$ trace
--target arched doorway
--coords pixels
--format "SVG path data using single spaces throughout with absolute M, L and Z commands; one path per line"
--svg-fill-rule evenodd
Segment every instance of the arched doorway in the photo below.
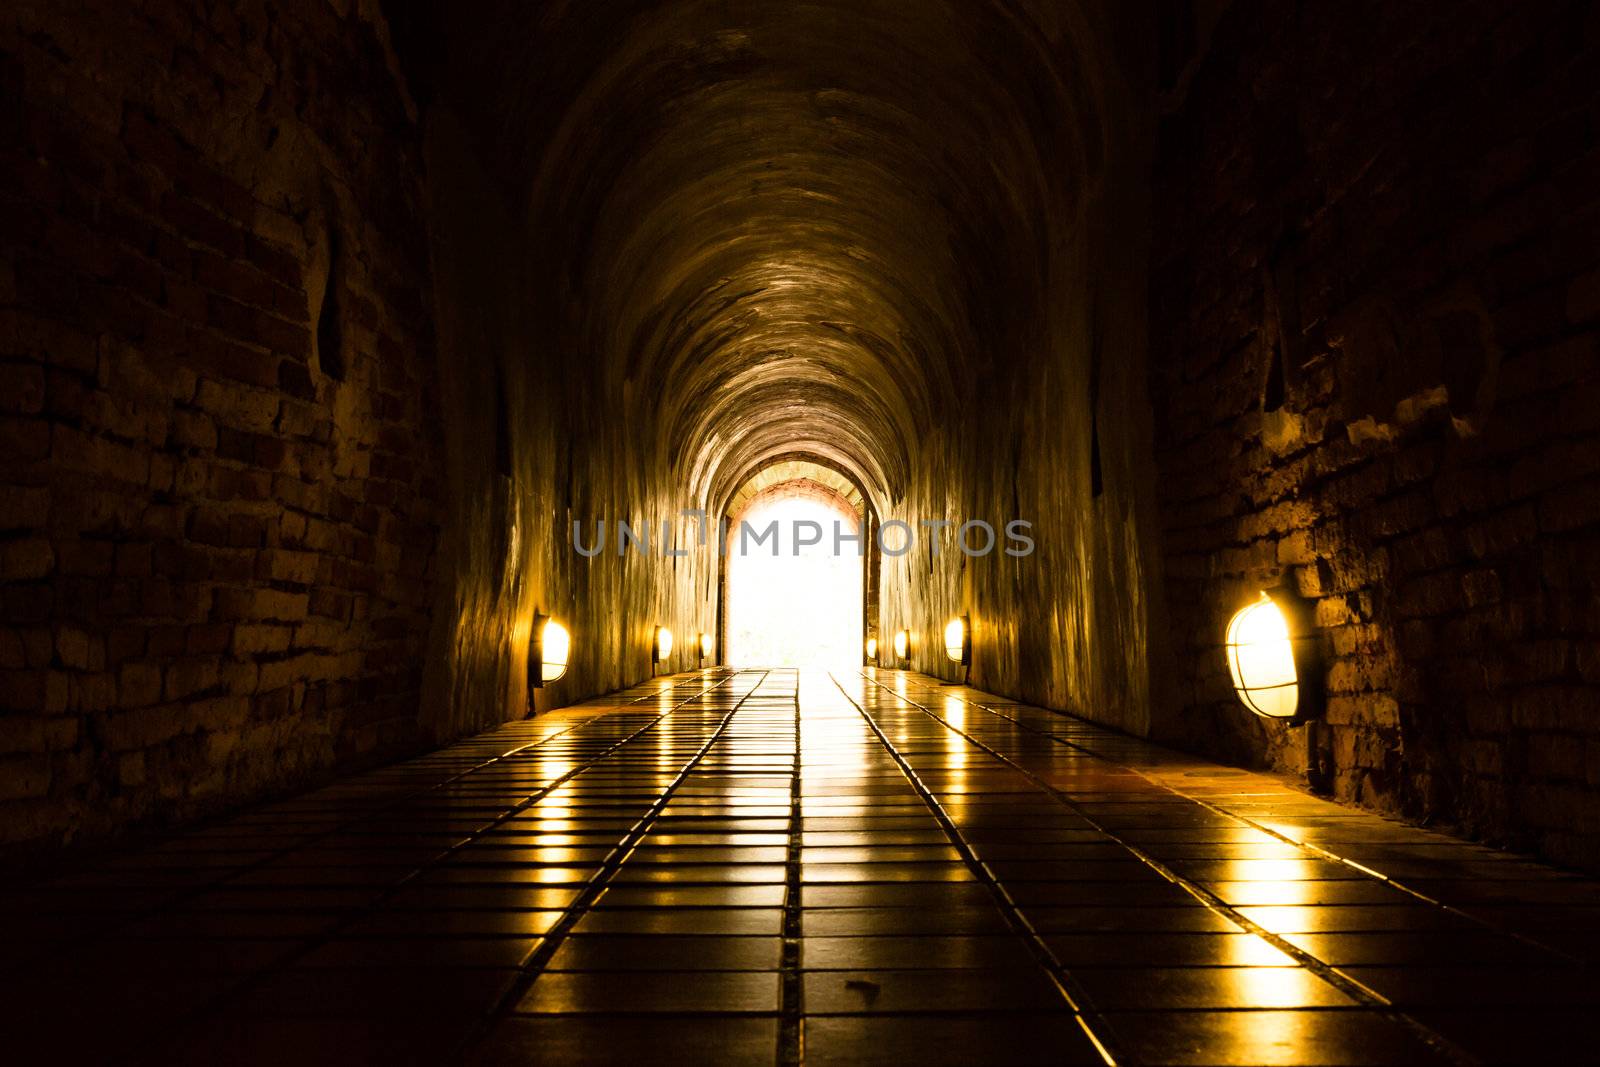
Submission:
M 869 549 L 865 508 L 830 486 L 803 476 L 767 485 L 741 501 L 729 515 L 724 626 L 725 662 L 732 666 L 788 666 L 851 669 L 861 664 L 864 621 L 864 579 Z

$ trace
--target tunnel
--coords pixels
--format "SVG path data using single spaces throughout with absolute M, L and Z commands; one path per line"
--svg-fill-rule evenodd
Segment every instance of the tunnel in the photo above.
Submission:
M 1518 1064 L 1592 1061 L 1600 916 L 1600 8 L 1580 0 L 1302 3 L 1224 0 L 14 0 L 0 20 L 0 1031 L 7 1062 L 181 1064 Z

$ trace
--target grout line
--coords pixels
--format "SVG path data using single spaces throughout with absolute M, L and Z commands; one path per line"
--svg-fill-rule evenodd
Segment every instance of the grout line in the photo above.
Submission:
M 1121 1043 L 1114 1037 L 1114 1029 L 1081 989 L 1076 988 L 1076 981 L 1024 914 L 1006 889 L 980 860 L 937 798 L 887 736 L 862 703 L 850 695 L 836 676 L 830 675 L 836 686 L 862 716 L 871 731 L 892 757 L 930 811 L 962 859 L 995 899 L 999 909 L 1014 933 L 1021 937 L 1065 1001 L 1076 1023 L 1096 1049 L 1107 1067 L 1130 1062 L 1126 1055 L 1119 1059 L 1115 1048 Z M 1092 1014 L 1104 1037 L 1086 1017 Z
M 227 887 L 236 879 L 266 867 L 287 855 L 461 781 L 467 776 L 585 727 L 608 716 L 597 714 L 546 736 L 492 756 L 464 770 L 427 785 L 406 790 L 320 830 L 311 831 L 243 865 L 220 868 L 214 878 L 181 889 L 142 908 L 120 914 L 119 918 L 106 927 L 87 929 L 77 940 L 102 939 L 116 936 L 119 932 L 158 915 L 178 910 L 186 903 L 206 893 Z M 459 742 L 409 760 L 339 780 L 337 784 L 358 780 L 367 774 L 400 767 L 446 752 L 455 745 L 472 739 L 463 737 Z M 59 951 L 57 943 L 41 942 L 31 955 L 22 956 L 18 962 L 26 962 L 41 954 Z M 219 819 L 217 825 L 222 826 L 248 813 L 252 809 L 247 808 Z M 130 855 L 161 847 L 162 842 L 152 842 L 123 853 Z M 187 832 L 180 831 L 167 837 L 167 841 L 183 839 Z M 647 696 L 628 702 L 629 705 L 654 698 Z
M 869 682 L 889 693 L 897 700 L 920 711 L 997 760 L 1014 769 L 1102 834 L 1123 848 L 1156 873 L 1229 921 L 1266 941 L 1316 975 L 1373 1010 L 1405 1026 L 1430 1047 L 1458 1064 L 1478 1064 L 1477 1058 L 1414 1017 L 1398 1008 L 1386 997 L 1361 982 L 1245 916 L 1210 890 L 1178 873 L 1156 858 L 1104 826 L 1067 794 L 1016 761 L 977 739 L 926 707 L 870 678 Z
M 801 955 L 803 931 L 802 899 L 803 851 L 802 732 L 800 693 L 800 675 L 796 672 L 794 703 L 793 755 L 790 800 L 790 826 L 786 851 L 785 886 L 781 972 L 782 1012 L 779 1023 L 777 1061 L 783 1067 L 796 1067 L 804 1062 L 803 986 Z
M 496 1022 L 511 1012 L 541 974 L 576 924 L 604 894 L 611 879 L 632 855 L 675 793 L 719 740 L 739 709 L 766 684 L 771 671 L 762 671 L 760 679 L 729 709 L 700 748 L 684 765 L 660 794 L 611 850 L 579 893 L 542 937 L 537 946 L 496 1000 L 485 1012 L 478 1024 L 457 1046 L 457 1054 L 463 1053 L 485 1037 Z M 624 742 L 633 740 L 639 734 L 633 734 Z M 738 675 L 731 675 L 723 681 L 731 680 Z
M 1555 956 L 1571 965 L 1586 968 L 1591 964 L 1585 958 L 1571 954 L 1534 937 L 1506 927 L 1466 910 L 1441 901 L 1394 878 L 1311 842 L 1301 841 L 1246 816 L 1187 793 L 1130 765 L 1124 764 L 1084 746 L 1006 714 L 982 702 L 958 697 L 965 704 L 989 712 L 1024 729 L 1136 775 L 1155 786 L 1213 813 L 1221 815 L 1322 859 L 1342 864 L 1421 902 L 1436 907 L 1494 933 L 1511 938 Z M 1066 715 L 1049 709 L 1040 709 L 1055 715 Z M 1075 721 L 1087 722 L 1071 715 Z
M 437 867 L 446 859 L 540 801 L 567 782 L 593 767 L 697 697 L 691 696 L 663 712 L 646 724 L 527 796 L 487 824 L 467 834 L 464 838 L 390 885 L 362 907 L 352 909 L 331 927 L 310 939 L 295 951 L 250 974 L 237 984 L 225 988 L 173 1022 L 169 1032 L 174 1035 L 203 1016 L 217 1014 L 223 1006 L 260 985 L 267 977 L 284 971 L 316 949 L 334 940 L 356 920 L 375 913 L 383 903 L 414 881 L 422 874 Z M 155 1057 L 159 1049 L 151 1049 L 147 1055 Z M 168 1047 L 173 1043 L 169 1040 L 161 1047 Z M 719 688 L 725 680 L 710 688 Z M 596 716 L 591 722 L 608 716 Z

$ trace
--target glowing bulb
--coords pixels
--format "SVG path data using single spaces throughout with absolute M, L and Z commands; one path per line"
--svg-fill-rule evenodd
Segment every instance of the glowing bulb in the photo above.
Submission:
M 909 630 L 902 629 L 895 632 L 893 639 L 893 647 L 896 658 L 902 660 L 907 658 L 909 647 Z
M 1263 592 L 1258 600 L 1236 613 L 1228 625 L 1225 642 L 1229 667 L 1236 692 L 1243 703 L 1259 715 L 1274 718 L 1294 718 L 1299 706 L 1299 685 L 1289 624 L 1280 606 Z
M 966 616 L 958 616 L 947 623 L 944 632 L 944 643 L 947 657 L 954 662 L 965 664 L 970 661 L 970 649 Z
M 535 621 L 531 654 L 538 664 L 540 684 L 556 680 L 564 675 L 568 667 L 571 645 L 571 635 L 564 625 L 549 616 L 538 616 Z
M 665 661 L 670 657 L 674 644 L 673 632 L 668 628 L 663 626 L 658 626 L 655 631 L 654 648 L 654 657 L 657 662 Z
M 714 640 L 711 634 L 702 631 L 699 635 L 699 645 L 701 658 L 706 658 L 711 656 L 714 648 Z
M 877 639 L 874 637 L 869 637 L 865 643 L 865 657 L 870 660 L 875 660 L 877 656 Z

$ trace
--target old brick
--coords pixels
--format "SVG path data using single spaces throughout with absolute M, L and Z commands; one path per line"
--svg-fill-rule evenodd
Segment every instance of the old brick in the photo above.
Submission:
M 119 784 L 126 788 L 130 788 L 142 785 L 146 782 L 146 765 L 144 752 L 128 752 L 122 754 L 118 760 L 118 778 Z
M 0 485 L 0 529 L 16 529 L 35 530 L 47 524 L 50 497 L 47 489 L 8 485 Z
M 215 687 L 219 682 L 219 668 L 215 659 L 209 658 L 178 659 L 166 668 L 164 693 L 167 700 L 179 700 Z
M 330 657 L 312 653 L 306 653 L 286 659 L 269 661 L 260 665 L 259 686 L 264 691 L 280 688 L 296 682 L 329 677 L 335 673 L 335 661 Z
M 257 577 L 268 580 L 308 585 L 316 581 L 319 559 L 316 554 L 285 549 L 267 549 L 258 554 Z
M 1511 700 L 1511 721 L 1516 727 L 1532 730 L 1567 731 L 1576 733 L 1587 732 L 1595 721 L 1600 721 L 1600 691 L 1569 685 L 1551 685 L 1524 689 L 1517 692 Z
M 45 398 L 45 373 L 43 368 L 34 364 L 0 360 L 0 410 L 18 414 L 37 414 L 43 409 Z
M 1559 533 L 1587 526 L 1600 524 L 1600 480 L 1593 480 L 1570 485 L 1562 486 L 1542 496 L 1538 503 L 1539 527 L 1546 532 Z
M 259 516 L 235 512 L 228 517 L 228 532 L 229 544 L 235 547 L 259 547 L 263 542 L 267 525 Z
M 303 362 L 285 359 L 280 362 L 277 368 L 277 384 L 287 394 L 302 399 L 310 400 L 316 398 L 316 390 L 308 368 Z
M 207 323 L 237 339 L 303 360 L 310 356 L 310 334 L 305 326 L 287 321 L 269 313 L 221 295 L 213 294 L 207 300 Z
M 39 579 L 48 576 L 54 568 L 55 560 L 54 552 L 50 542 L 42 538 L 27 538 L 22 540 L 7 542 L 0 546 L 0 579 L 7 581 L 23 581 Z
M 136 578 L 148 577 L 152 572 L 152 545 L 147 542 L 118 543 L 115 547 L 114 571 L 119 577 Z
M 0 800 L 12 800 L 41 797 L 48 793 L 51 781 L 50 761 L 47 756 L 42 754 L 0 758 Z
M 221 671 L 221 681 L 227 692 L 234 695 L 250 695 L 256 693 L 259 687 L 260 668 L 254 661 L 232 661 L 224 664 Z
M 62 666 L 82 670 L 98 670 L 104 667 L 104 639 L 76 627 L 62 626 L 56 630 L 56 656 Z
M 236 462 L 249 463 L 253 461 L 255 435 L 246 432 L 224 427 L 219 429 L 218 436 L 217 453 L 219 457 Z
M 111 628 L 107 635 L 107 659 L 109 664 L 114 666 L 133 658 L 144 656 L 148 635 L 147 628 L 142 625 L 118 625 Z
M 201 379 L 197 396 L 197 405 L 222 423 L 240 429 L 263 433 L 271 430 L 279 409 L 279 400 L 275 393 L 255 390 L 210 379 Z
M 162 198 L 160 209 L 162 217 L 177 228 L 186 238 L 197 243 L 207 245 L 230 257 L 243 256 L 245 249 L 245 231 L 237 225 L 222 218 L 212 211 L 180 195 L 169 193 Z
M 1586 754 L 1584 746 L 1569 736 L 1560 734 L 1535 734 L 1527 739 L 1528 771 L 1540 779 L 1586 781 Z
M 282 467 L 287 457 L 287 442 L 278 437 L 259 435 L 254 440 L 254 449 L 253 464 L 265 470 L 276 470 Z
M 50 424 L 40 419 L 0 417 L 0 453 L 10 457 L 13 462 L 22 462 L 43 459 L 51 455 L 51 437 Z
M 235 343 L 206 331 L 191 331 L 188 342 L 188 355 L 195 369 L 208 376 L 270 389 L 278 384 L 277 357 L 256 349 Z
M 26 667 L 28 663 L 24 641 L 20 632 L 8 629 L 0 631 L 0 670 L 18 670 Z
M 348 619 L 350 615 L 352 600 L 348 595 L 320 587 L 312 590 L 310 594 L 309 607 L 311 613 L 318 616 L 340 619 Z
M 102 727 L 105 745 L 114 753 L 142 749 L 166 741 L 182 733 L 185 725 L 183 707 L 176 704 L 164 704 L 115 713 L 107 718 Z
M 159 301 L 169 312 L 187 322 L 204 322 L 206 293 L 203 288 L 169 271 L 162 279 Z
M 197 282 L 214 292 L 224 295 L 247 305 L 270 309 L 276 305 L 277 293 L 282 287 L 254 266 L 245 261 L 228 259 L 204 250 L 196 250 L 193 257 L 194 276 Z
M 75 539 L 61 541 L 56 548 L 57 568 L 61 574 L 108 578 L 112 573 L 116 546 L 112 542 Z
M 6 755 L 42 753 L 69 750 L 76 744 L 80 732 L 78 719 L 63 716 L 47 717 L 31 715 L 9 715 L 0 718 L 0 754 Z
M 1567 319 L 1575 324 L 1600 319 L 1600 270 L 1594 270 L 1572 281 L 1568 288 L 1566 296 Z
M 124 708 L 137 708 L 157 703 L 162 697 L 163 678 L 161 668 L 156 664 L 145 662 L 130 662 L 122 665 L 118 677 L 118 704 Z
M 298 291 L 301 286 L 301 268 L 299 260 L 291 253 L 252 234 L 246 244 L 246 259 L 285 287 Z
M 183 447 L 204 450 L 215 449 L 217 442 L 217 428 L 212 419 L 200 412 L 180 410 L 174 413 L 171 426 L 172 439 L 175 444 Z
M 50 672 L 43 670 L 0 669 L 0 711 L 39 714 L 48 710 L 46 692 Z M 62 689 L 62 711 L 65 706 L 65 684 Z
M 52 458 L 63 470 L 73 470 L 143 486 L 147 482 L 149 473 L 149 453 L 123 443 L 83 433 L 70 427 L 58 424 L 52 428 Z
M 186 638 L 186 650 L 191 654 L 216 654 L 225 651 L 232 641 L 234 626 L 230 623 L 219 623 L 196 624 L 188 627 Z
M 224 588 L 217 590 L 215 598 L 216 618 L 226 620 L 261 620 L 298 621 L 306 618 L 310 597 L 304 593 L 289 593 L 264 588 Z

